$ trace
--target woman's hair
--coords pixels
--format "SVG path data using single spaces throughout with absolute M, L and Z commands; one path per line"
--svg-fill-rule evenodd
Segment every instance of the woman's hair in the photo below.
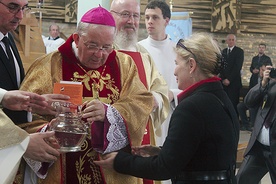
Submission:
M 222 56 L 221 51 L 216 40 L 209 34 L 207 33 L 193 33 L 188 39 L 179 41 L 176 46 L 176 53 L 180 56 L 185 59 L 192 58 L 196 59 L 195 60 L 198 64 L 202 72 L 206 75 L 210 77 L 219 74 L 219 73 L 221 69 L 224 65 L 224 61 Z

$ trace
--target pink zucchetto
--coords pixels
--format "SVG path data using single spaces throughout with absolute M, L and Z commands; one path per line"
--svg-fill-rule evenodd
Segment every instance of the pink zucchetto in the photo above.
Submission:
M 86 23 L 95 24 L 103 25 L 115 27 L 115 21 L 113 17 L 110 12 L 103 8 L 99 5 L 99 7 L 94 8 L 88 11 L 82 16 L 81 21 L 82 22 Z

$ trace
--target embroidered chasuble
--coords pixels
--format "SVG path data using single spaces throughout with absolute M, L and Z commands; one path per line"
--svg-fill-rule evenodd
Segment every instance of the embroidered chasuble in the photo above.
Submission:
M 83 86 L 83 93 L 84 101 L 88 100 L 97 99 L 115 108 L 123 118 L 127 130 L 128 138 L 130 145 L 122 150 L 130 151 L 130 146 L 136 146 L 141 144 L 148 118 L 153 106 L 153 100 L 152 95 L 148 92 L 139 79 L 136 66 L 131 57 L 125 54 L 114 51 L 110 54 L 105 64 L 97 69 L 93 70 L 82 66 L 76 57 L 71 47 L 73 40 L 71 35 L 67 40 L 57 51 L 40 58 L 31 66 L 22 85 L 21 89 L 41 94 L 52 93 L 53 89 L 53 84 L 61 80 L 82 82 Z M 43 183 L 47 184 L 51 183 L 98 184 L 142 184 L 142 179 L 137 178 L 102 169 L 93 163 L 93 160 L 101 159 L 101 155 L 94 150 L 98 146 L 105 149 L 108 143 L 106 136 L 109 127 L 108 124 L 101 122 L 97 124 L 105 127 L 100 128 L 93 126 L 95 122 L 90 127 L 90 133 L 84 143 L 80 152 L 62 154 L 59 161 L 55 162 L 53 166 L 49 167 L 47 176 L 45 180 L 40 179 L 39 183 Z M 93 140 L 96 134 L 102 136 L 102 140 Z
M 103 102 L 108 104 L 112 104 L 118 100 L 121 88 L 120 83 L 120 77 L 118 74 L 119 69 L 117 63 L 115 59 L 116 52 L 112 52 L 104 65 L 100 67 L 96 70 L 91 70 L 82 65 L 77 59 L 73 62 L 69 62 L 65 59 L 62 60 L 62 68 L 63 80 L 68 81 L 75 81 L 82 82 L 84 86 L 83 90 L 83 94 L 84 100 L 98 99 Z M 96 184 L 105 182 L 100 169 L 97 165 L 93 163 L 93 160 L 98 160 L 98 155 L 93 149 L 91 145 L 91 137 L 93 140 L 93 135 L 89 134 L 80 152 L 68 153 L 63 156 L 64 167 L 69 169 L 61 169 L 66 172 L 65 183 L 73 181 L 80 183 L 83 181 L 87 182 L 93 178 L 93 181 L 91 182 Z M 74 58 L 74 54 L 70 56 L 66 51 L 64 52 L 63 47 L 60 49 L 61 53 L 66 53 L 66 57 Z M 93 174 L 93 176 L 88 177 L 88 176 Z M 106 140 L 102 142 L 108 142 Z M 72 169 L 73 173 L 70 172 Z M 76 176 L 74 173 L 76 171 Z M 71 176 L 75 175 L 74 177 Z

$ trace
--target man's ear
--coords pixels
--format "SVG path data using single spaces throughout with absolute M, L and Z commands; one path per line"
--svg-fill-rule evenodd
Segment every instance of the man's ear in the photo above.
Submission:
M 168 17 L 164 20 L 166 20 L 165 24 L 165 28 L 169 23 L 170 19 Z
M 77 49 L 78 47 L 78 45 L 80 37 L 77 33 L 74 33 L 73 35 L 73 39 L 76 44 Z

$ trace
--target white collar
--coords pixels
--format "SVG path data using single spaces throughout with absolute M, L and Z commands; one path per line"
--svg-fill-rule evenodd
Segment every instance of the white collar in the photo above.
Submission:
M 231 52 L 235 46 L 231 46 L 233 47 L 228 47 L 228 50 L 229 48 Z
M 8 36 L 8 32 L 5 36 L 2 32 L 0 32 L 0 41 L 6 36 L 7 38 Z

